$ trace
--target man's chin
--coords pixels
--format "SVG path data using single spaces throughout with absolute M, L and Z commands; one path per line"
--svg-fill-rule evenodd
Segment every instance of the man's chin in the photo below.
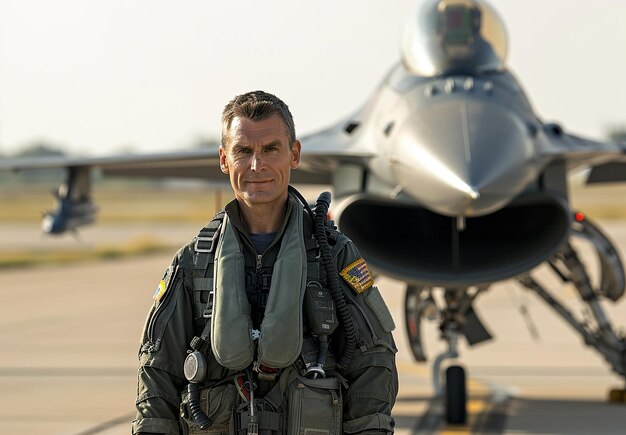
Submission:
M 276 198 L 275 195 L 270 192 L 247 192 L 242 195 L 243 200 L 249 204 L 265 204 L 273 202 Z

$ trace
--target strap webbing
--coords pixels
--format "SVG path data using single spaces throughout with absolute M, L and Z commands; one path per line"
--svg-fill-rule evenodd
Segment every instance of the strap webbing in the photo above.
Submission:
M 208 291 L 207 304 L 202 316 L 207 320 L 200 337 L 210 347 L 211 318 L 213 311 L 213 278 L 215 253 L 222 223 L 226 212 L 221 209 L 199 233 L 193 244 L 193 284 L 194 296 L 200 298 L 200 292 Z M 325 280 L 325 272 L 321 261 L 318 242 L 313 235 L 311 221 L 306 218 L 304 224 L 305 246 L 307 261 L 307 283 L 314 281 L 323 284 Z
M 212 269 L 209 276 L 207 274 L 209 266 L 212 266 L 221 226 L 225 215 L 225 211 L 221 209 L 213 218 L 199 233 L 195 240 L 194 249 L 194 278 L 204 278 L 212 275 Z

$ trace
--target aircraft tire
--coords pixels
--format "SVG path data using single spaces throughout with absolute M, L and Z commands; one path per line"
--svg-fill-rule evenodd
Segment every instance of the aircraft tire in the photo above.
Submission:
M 609 402 L 614 403 L 626 403 L 626 390 L 622 389 L 611 389 L 609 393 Z
M 465 371 L 463 367 L 456 365 L 446 368 L 445 396 L 446 420 L 448 424 L 456 424 L 460 425 L 465 423 L 467 418 L 466 404 L 467 400 L 465 376 Z

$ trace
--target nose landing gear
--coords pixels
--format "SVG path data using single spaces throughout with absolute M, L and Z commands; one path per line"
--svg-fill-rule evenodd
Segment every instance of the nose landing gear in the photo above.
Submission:
M 467 401 L 465 372 L 464 368 L 458 365 L 452 365 L 446 369 L 445 379 L 446 378 L 445 398 L 446 410 L 446 421 L 450 424 L 464 424 L 467 419 L 467 414 L 466 405 Z
M 444 360 L 458 358 L 458 353 L 456 348 L 458 340 L 458 327 L 454 324 L 447 324 L 443 334 L 448 344 L 448 350 L 437 356 L 433 364 L 432 371 L 432 378 L 436 396 L 444 399 L 445 409 L 445 421 L 449 424 L 460 425 L 465 424 L 467 417 L 467 401 L 465 369 L 459 365 L 452 365 L 446 368 L 445 373 L 445 382 L 442 388 L 441 383 L 441 366 Z
M 488 287 L 456 288 L 443 288 L 443 302 L 439 304 L 435 301 L 434 288 L 408 286 L 405 301 L 405 316 L 407 333 L 414 357 L 419 362 L 426 362 L 426 355 L 421 336 L 421 318 L 425 317 L 430 320 L 439 320 L 439 328 L 441 332 L 441 338 L 446 341 L 448 349 L 435 358 L 432 368 L 432 380 L 435 397 L 444 401 L 445 405 L 445 421 L 452 425 L 461 425 L 467 422 L 467 394 L 465 369 L 459 365 L 449 365 L 442 374 L 442 365 L 445 360 L 458 358 L 457 346 L 459 334 L 463 334 L 470 345 L 478 343 L 493 338 L 485 328 L 472 307 L 472 300 Z

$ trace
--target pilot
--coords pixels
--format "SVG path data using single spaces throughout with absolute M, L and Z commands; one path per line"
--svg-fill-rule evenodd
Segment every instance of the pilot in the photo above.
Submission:
M 463 1 L 459 0 L 429 0 L 424 2 L 417 11 L 417 16 L 408 22 L 404 30 L 402 54 L 403 62 L 408 69 L 419 76 L 431 77 L 442 74 L 473 74 L 490 71 L 498 71 L 504 68 L 507 48 L 506 35 L 502 21 L 497 14 L 487 3 L 480 0 Z
M 229 176 L 235 198 L 202 229 L 197 237 L 177 252 L 156 290 L 141 338 L 136 403 L 137 415 L 132 424 L 132 433 L 201 434 L 389 434 L 395 430 L 391 412 L 397 393 L 396 347 L 392 337 L 393 320 L 357 247 L 326 219 L 330 195 L 320 196 L 314 211 L 289 184 L 291 170 L 299 167 L 301 143 L 296 139 L 293 118 L 286 104 L 276 96 L 259 90 L 236 96 L 225 106 L 222 116 L 222 138 L 219 153 L 221 171 Z
M 489 42 L 481 36 L 481 10 L 476 6 L 468 6 L 461 4 L 448 4 L 442 3 L 438 9 L 439 15 L 439 25 L 438 34 L 441 39 L 442 49 L 445 53 L 450 63 L 447 72 L 463 71 L 463 68 L 488 65 L 492 61 L 497 58 Z M 466 73 L 472 73 L 471 69 Z

